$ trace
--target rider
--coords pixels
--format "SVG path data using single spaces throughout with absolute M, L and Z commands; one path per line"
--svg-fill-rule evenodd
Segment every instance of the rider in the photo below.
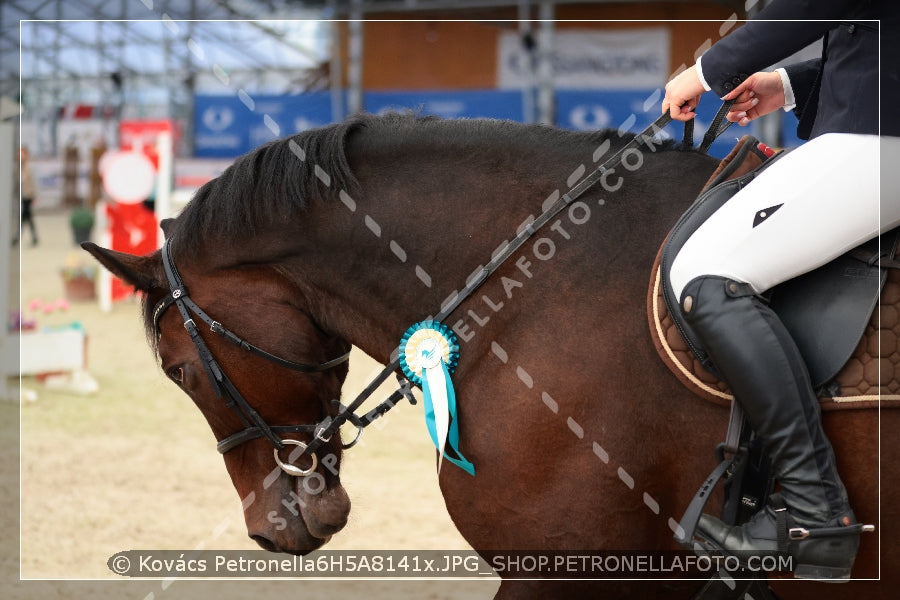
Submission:
M 791 555 L 796 577 L 848 578 L 859 545 L 859 530 L 837 470 L 833 450 L 822 429 L 817 398 L 793 338 L 759 294 L 777 284 L 822 265 L 871 238 L 900 224 L 900 183 L 896 168 L 900 161 L 900 123 L 894 105 L 899 96 L 897 70 L 899 5 L 895 0 L 852 1 L 848 0 L 775 0 L 753 19 L 709 48 L 692 66 L 668 82 L 662 108 L 678 120 L 689 120 L 705 90 L 735 102 L 726 118 L 742 125 L 779 108 L 793 109 L 799 118 L 798 134 L 807 142 L 778 160 L 725 204 L 694 232 L 673 260 L 669 279 L 683 313 L 770 455 L 781 493 L 742 526 L 729 526 L 707 514 L 701 518 L 696 532 L 713 546 L 729 554 L 768 554 L 786 550 Z M 769 72 L 757 72 L 822 38 L 822 57 Z M 879 66 L 879 48 L 886 62 Z

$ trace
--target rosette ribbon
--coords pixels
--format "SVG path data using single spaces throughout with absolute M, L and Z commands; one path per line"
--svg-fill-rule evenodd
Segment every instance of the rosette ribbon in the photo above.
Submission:
M 475 471 L 473 464 L 464 458 L 459 449 L 459 431 L 455 393 L 450 375 L 456 368 L 459 358 L 459 348 L 455 334 L 445 324 L 431 320 L 426 320 L 412 326 L 403 335 L 399 349 L 399 360 L 406 377 L 423 390 L 426 426 L 433 443 L 439 452 L 438 472 L 444 457 L 473 476 Z

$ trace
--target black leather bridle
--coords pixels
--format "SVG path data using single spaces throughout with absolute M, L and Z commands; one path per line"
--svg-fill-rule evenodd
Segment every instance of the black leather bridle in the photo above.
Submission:
M 282 462 L 278 452 L 287 445 L 298 446 L 303 451 L 307 444 L 299 440 L 285 439 L 280 435 L 296 433 L 316 434 L 319 428 L 315 425 L 296 425 L 270 426 L 247 401 L 232 383 L 201 337 L 193 315 L 209 326 L 211 331 L 243 349 L 285 368 L 304 373 L 315 373 L 327 371 L 348 361 L 350 351 L 329 361 L 317 364 L 297 363 L 272 354 L 244 340 L 211 317 L 190 298 L 188 291 L 172 259 L 170 245 L 172 239 L 167 239 L 161 248 L 162 260 L 170 292 L 154 306 L 152 317 L 155 329 L 159 331 L 158 321 L 167 308 L 174 304 L 183 318 L 185 328 L 197 350 L 208 377 L 216 392 L 236 414 L 245 428 L 217 442 L 217 450 L 223 454 L 248 441 L 261 437 L 267 438 L 273 444 L 276 463 L 289 474 L 299 476 L 309 475 L 317 466 L 316 454 L 311 453 L 312 466 L 304 470 L 288 462 Z
M 275 462 L 287 473 L 294 476 L 307 476 L 317 467 L 316 450 L 327 443 L 347 420 L 358 429 L 353 441 L 342 445 L 345 449 L 353 446 L 359 439 L 363 429 L 404 399 L 415 405 L 410 382 L 399 373 L 400 363 L 396 350 L 382 371 L 346 406 L 335 400 L 336 413 L 312 425 L 271 426 L 254 410 L 230 381 L 204 342 L 191 315 L 195 315 L 210 327 L 213 332 L 242 348 L 286 368 L 305 373 L 323 372 L 348 361 L 350 352 L 323 363 L 312 365 L 292 362 L 265 351 L 245 341 L 213 319 L 191 300 L 171 256 L 170 237 L 162 246 L 162 259 L 170 292 L 154 306 L 152 318 L 158 332 L 158 320 L 168 307 L 175 304 L 184 320 L 184 324 L 197 350 L 209 378 L 218 394 L 239 417 L 246 428 L 219 441 L 216 449 L 223 454 L 252 439 L 266 437 L 274 447 Z M 451 299 L 444 303 L 440 312 L 431 319 L 441 323 L 538 230 L 595 184 L 611 169 L 620 163 L 626 153 L 646 143 L 655 151 L 651 141 L 671 120 L 669 113 L 665 113 L 563 195 L 502 248 L 493 254 L 492 259 Z M 364 415 L 357 415 L 356 411 L 392 373 L 396 373 L 399 387 L 388 398 Z M 728 101 L 721 107 L 698 149 L 705 152 L 714 139 L 732 123 L 721 124 L 733 101 Z M 313 465 L 303 470 L 289 462 L 309 453 Z M 682 146 L 692 148 L 693 121 L 686 123 Z M 313 434 L 309 442 L 281 438 L 280 434 L 291 433 Z M 286 463 L 282 462 L 278 452 L 287 444 L 297 446 Z

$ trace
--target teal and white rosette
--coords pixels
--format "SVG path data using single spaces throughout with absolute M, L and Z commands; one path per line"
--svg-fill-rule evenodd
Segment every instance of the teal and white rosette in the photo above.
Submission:
M 445 458 L 474 476 L 474 467 L 459 451 L 459 432 L 456 399 L 450 375 L 456 368 L 459 358 L 459 348 L 455 334 L 445 324 L 431 320 L 426 320 L 412 326 L 403 335 L 399 349 L 399 360 L 406 377 L 423 390 L 426 425 L 430 436 L 439 453 L 438 471 L 440 471 L 441 459 Z

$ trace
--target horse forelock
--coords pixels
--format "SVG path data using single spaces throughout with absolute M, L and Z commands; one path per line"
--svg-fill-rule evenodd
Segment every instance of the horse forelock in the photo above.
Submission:
M 150 301 L 150 294 L 141 294 L 141 312 L 147 341 L 150 346 L 154 356 L 159 357 L 159 339 L 155 321 L 153 315 L 155 303 Z

